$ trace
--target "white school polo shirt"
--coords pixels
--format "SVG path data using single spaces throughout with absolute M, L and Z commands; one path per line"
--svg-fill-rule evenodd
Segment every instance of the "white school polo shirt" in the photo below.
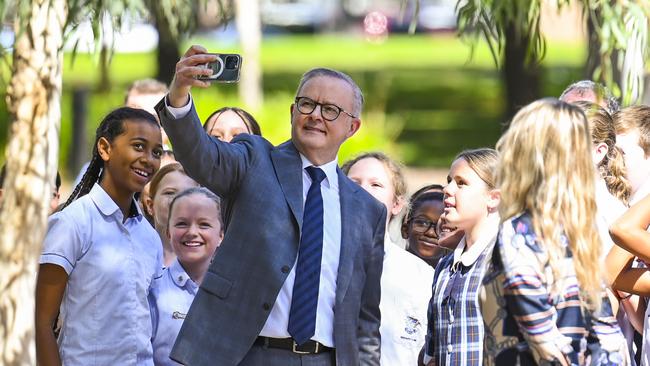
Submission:
M 384 246 L 385 251 L 381 281 L 381 293 L 380 308 L 382 317 L 380 326 L 381 344 L 381 366 L 406 365 L 417 365 L 418 356 L 425 342 L 428 324 L 427 311 L 432 292 L 432 287 L 435 269 L 421 259 L 392 243 L 387 234 Z

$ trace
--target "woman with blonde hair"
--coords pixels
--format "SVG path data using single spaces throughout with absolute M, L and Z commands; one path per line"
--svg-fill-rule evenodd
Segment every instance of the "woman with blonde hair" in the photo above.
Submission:
M 528 105 L 516 114 L 509 128 L 496 144 L 501 157 L 497 175 L 497 183 L 501 190 L 501 228 L 493 259 L 494 272 L 484 284 L 488 288 L 482 308 L 486 328 L 485 365 L 520 364 L 541 364 L 582 365 L 590 360 L 609 365 L 629 364 L 626 343 L 611 312 L 600 271 L 602 247 L 596 226 L 595 173 L 588 120 L 578 107 L 553 99 L 542 99 Z

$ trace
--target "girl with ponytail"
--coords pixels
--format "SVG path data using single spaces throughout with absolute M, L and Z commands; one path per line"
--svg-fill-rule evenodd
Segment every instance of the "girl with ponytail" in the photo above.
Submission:
M 162 247 L 159 236 L 144 218 L 134 198 L 134 194 L 141 191 L 158 169 L 163 151 L 160 128 L 154 116 L 143 110 L 124 107 L 109 113 L 97 128 L 92 159 L 84 176 L 60 211 L 50 217 L 42 251 L 36 289 L 36 352 L 39 365 L 89 365 L 93 364 L 114 365 L 153 365 L 151 338 L 152 323 L 147 299 L 152 280 L 160 275 L 162 268 Z M 60 310 L 61 328 L 57 343 L 52 328 Z

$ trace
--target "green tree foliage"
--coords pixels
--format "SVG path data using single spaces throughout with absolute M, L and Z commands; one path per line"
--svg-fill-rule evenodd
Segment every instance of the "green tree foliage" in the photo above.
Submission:
M 553 0 L 545 3 L 559 10 L 577 1 L 582 7 L 585 22 L 589 21 L 593 24 L 599 45 L 597 65 L 594 70 L 593 79 L 606 85 L 622 98 L 624 105 L 638 102 L 643 94 L 644 64 L 647 58 L 648 36 L 648 19 L 650 15 L 650 1 L 610 0 Z M 538 63 L 544 56 L 546 45 L 540 26 L 542 0 L 462 0 L 457 4 L 459 33 L 474 46 L 482 37 L 487 41 L 497 66 L 502 65 L 502 57 L 508 41 L 507 33 L 508 29 L 514 29 L 516 39 L 525 41 L 527 52 L 524 62 L 529 65 Z

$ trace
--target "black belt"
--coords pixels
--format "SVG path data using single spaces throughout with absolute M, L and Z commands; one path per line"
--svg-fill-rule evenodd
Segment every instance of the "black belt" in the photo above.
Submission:
M 270 348 L 275 348 L 288 350 L 298 354 L 317 354 L 325 352 L 329 352 L 333 350 L 333 348 L 325 346 L 318 342 L 311 340 L 301 345 L 296 344 L 293 338 L 274 338 L 259 336 L 254 343 L 255 345 L 264 346 Z

